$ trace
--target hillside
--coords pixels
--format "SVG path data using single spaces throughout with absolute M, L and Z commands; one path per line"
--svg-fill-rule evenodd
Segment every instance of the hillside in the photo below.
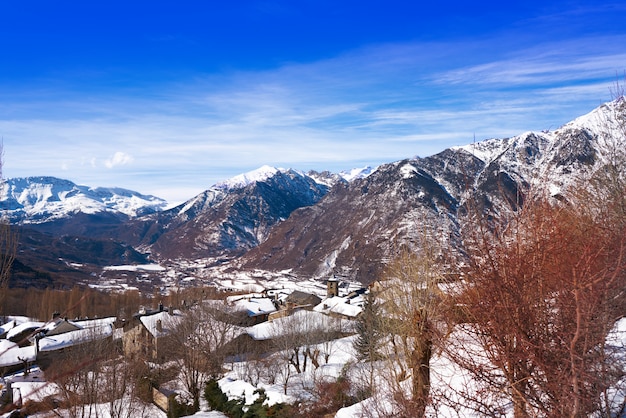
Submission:
M 483 206 L 498 211 L 513 209 L 524 202 L 523 190 L 531 185 L 548 190 L 551 195 L 558 197 L 564 188 L 581 182 L 584 174 L 598 169 L 618 151 L 626 147 L 623 131 L 618 131 L 616 122 L 626 113 L 626 104 L 623 100 L 606 104 L 554 131 L 529 132 L 507 139 L 492 139 L 446 150 L 431 157 L 411 159 L 383 165 L 367 178 L 334 187 L 317 205 L 296 211 L 289 219 L 274 228 L 268 240 L 246 254 L 242 261 L 244 268 L 257 268 L 275 271 L 290 269 L 296 274 L 323 278 L 333 273 L 365 283 L 373 281 L 402 245 L 414 246 L 423 227 L 434 229 L 453 241 L 458 234 L 458 217 L 469 198 Z
M 92 189 L 54 178 L 8 179 L 4 184 L 0 203 L 12 223 L 26 225 L 49 236 L 50 243 L 62 237 L 76 237 L 83 247 L 83 239 L 115 243 L 121 247 L 132 248 L 142 254 L 143 259 L 164 264 L 179 264 L 196 260 L 205 266 L 220 266 L 235 271 L 289 272 L 296 277 L 323 279 L 333 274 L 364 284 L 376 279 L 401 246 L 414 246 L 425 227 L 436 231 L 453 242 L 458 235 L 458 218 L 469 200 L 489 209 L 498 211 L 512 209 L 523 203 L 523 190 L 530 185 L 543 188 L 557 198 L 563 189 L 580 182 L 583 174 L 598 169 L 624 147 L 623 131 L 619 130 L 625 114 L 625 101 L 619 100 L 603 105 L 553 131 L 527 132 L 511 138 L 491 139 L 445 150 L 430 157 L 408 159 L 348 173 L 302 173 L 294 170 L 265 167 L 217 184 L 177 207 L 161 211 L 165 203 L 159 199 L 120 189 Z M 47 263 L 37 261 L 43 247 L 22 246 L 21 258 L 28 252 L 28 266 L 37 270 Z M 63 238 L 67 244 L 64 258 L 78 260 L 84 252 L 81 248 L 71 249 L 71 239 Z M 123 262 L 116 256 L 94 258 L 101 266 Z M 197 271 L 201 277 L 209 274 Z

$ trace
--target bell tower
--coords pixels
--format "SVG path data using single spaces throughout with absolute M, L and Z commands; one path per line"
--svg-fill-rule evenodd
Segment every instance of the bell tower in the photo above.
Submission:
M 328 279 L 327 284 L 327 297 L 330 298 L 340 295 L 339 294 L 338 290 L 339 286 L 339 281 L 333 276 L 332 278 Z

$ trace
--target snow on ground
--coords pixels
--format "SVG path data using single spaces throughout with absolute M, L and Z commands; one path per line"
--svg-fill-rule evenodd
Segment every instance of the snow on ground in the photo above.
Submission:
M 104 267 L 103 271 L 140 271 L 155 272 L 159 272 L 166 271 L 167 269 L 157 264 L 144 264 L 142 265 L 126 265 L 108 266 Z
M 626 363 L 626 316 L 618 321 L 609 334 L 607 341 L 608 348 L 615 353 L 618 360 L 621 360 L 622 364 Z M 615 406 L 611 409 L 615 410 L 619 409 L 619 405 L 624 402 L 626 402 L 626 377 L 623 377 L 616 387 L 609 390 L 607 395 L 610 401 L 611 399 Z M 626 411 L 621 416 L 626 418 Z
M 277 352 L 264 359 L 266 369 L 253 385 L 249 374 L 255 363 L 242 361 L 224 364 L 228 371 L 218 382 L 222 390 L 232 399 L 245 397 L 246 404 L 251 403 L 259 396 L 253 392 L 258 388 L 264 388 L 270 405 L 277 403 L 293 403 L 311 396 L 315 382 L 336 380 L 339 376 L 346 375 L 355 385 L 363 384 L 363 374 L 368 372 L 370 364 L 357 361 L 353 343 L 356 336 L 350 336 L 315 345 L 310 348 L 320 350 L 320 365 L 316 368 L 310 361 L 306 371 L 297 375 L 291 367 L 285 391 L 285 375 L 278 370 L 285 367 L 283 353 Z M 509 400 L 501 394 L 478 393 L 483 389 L 467 371 L 463 370 L 444 353 L 436 352 L 431 363 L 431 391 L 434 401 L 428 412 L 429 416 L 458 417 L 477 417 L 485 415 L 476 411 L 459 393 L 464 392 L 479 399 L 487 400 L 484 396 L 492 396 L 488 400 L 490 404 L 499 406 L 509 413 L 502 416 L 512 416 Z M 375 381 L 382 390 L 376 395 L 356 404 L 341 409 L 336 413 L 336 418 L 356 418 L 364 415 L 376 417 L 393 411 L 393 401 L 389 396 L 393 391 L 384 389 L 385 381 L 381 378 L 392 364 L 382 361 L 372 367 L 382 374 Z M 48 383 L 40 370 L 34 367 L 28 377 L 21 373 L 11 376 L 16 396 L 20 396 L 23 403 L 28 400 L 39 401 L 59 390 L 54 384 Z M 274 334 L 270 329 L 287 320 L 302 322 L 316 321 L 323 317 L 329 319 L 325 314 L 309 311 L 298 311 L 291 317 L 277 319 L 275 324 L 265 322 L 249 328 L 249 333 L 259 339 L 267 338 Z M 626 357 L 626 317 L 617 323 L 607 340 L 608 346 L 620 351 L 622 358 Z M 467 330 L 460 325 L 451 336 L 467 354 L 479 349 Z M 141 417 L 165 417 L 164 413 L 151 405 L 141 405 Z M 203 400 L 202 411 L 193 416 L 197 418 L 224 418 L 224 414 L 210 411 Z M 620 387 L 611 392 L 614 400 L 624 400 L 626 381 Z M 108 418 L 108 405 L 96 405 L 100 416 Z M 323 357 L 328 354 L 328 361 Z M 407 379 L 403 384 L 408 385 Z
M 216 411 L 200 411 L 190 417 L 199 418 L 226 418 L 228 417 L 224 414 L 220 412 Z
M 251 380 L 249 374 L 254 365 L 247 362 L 226 363 L 227 372 L 219 382 L 221 389 L 232 398 L 244 397 L 249 405 L 258 396 L 253 392 L 258 388 L 264 388 L 270 404 L 286 402 L 291 403 L 310 396 L 314 383 L 323 379 L 334 380 L 346 373 L 355 384 L 360 384 L 359 377 L 370 365 L 358 361 L 352 344 L 355 337 L 351 336 L 313 346 L 321 352 L 329 355 L 326 363 L 323 353 L 319 357 L 320 364 L 317 369 L 309 362 L 306 372 L 296 374 L 292 366 L 288 380 L 286 394 L 284 388 L 285 376 L 279 369 L 285 366 L 280 352 L 272 354 L 267 359 L 269 365 L 263 375 Z M 483 389 L 473 380 L 471 375 L 462 369 L 443 353 L 437 352 L 432 360 L 432 393 L 436 404 L 428 411 L 433 415 L 451 417 L 476 417 L 482 415 L 472 410 L 457 393 L 461 391 L 477 391 Z M 249 291 L 249 297 L 261 296 L 257 293 L 267 288 L 267 295 L 284 298 L 296 289 L 323 297 L 327 293 L 325 280 L 311 279 L 297 282 L 289 271 L 268 275 L 260 271 L 223 275 L 219 279 L 212 279 L 221 287 Z M 332 311 L 335 304 L 345 300 L 348 293 L 359 288 L 360 284 L 343 281 L 340 290 L 342 297 L 324 300 L 319 309 L 323 312 L 299 311 L 289 319 L 279 318 L 272 323 L 266 322 L 248 328 L 245 332 L 255 339 L 260 340 L 271 338 L 276 335 L 281 323 L 290 320 L 309 324 L 330 319 L 325 313 Z M 40 400 L 56 391 L 56 386 L 45 382 L 42 373 L 35 371 L 28 377 L 13 376 L 14 387 L 19 389 L 23 399 Z M 381 409 L 386 412 L 392 408 L 392 402 L 383 394 L 337 411 L 336 418 L 352 418 Z M 607 340 L 608 345 L 615 348 L 626 361 L 626 318 L 618 322 Z M 6 325 L 6 330 L 14 333 L 26 327 L 44 323 L 28 323 L 27 318 L 21 318 L 16 324 Z M 473 344 L 463 329 L 458 328 L 451 337 L 463 343 L 465 350 Z M 203 418 L 224 418 L 223 414 L 211 411 L 204 404 L 203 411 L 193 416 Z M 626 394 L 626 380 L 611 392 L 614 399 L 623 399 Z M 500 396 L 495 396 L 488 401 L 506 408 L 508 400 Z M 111 323 L 109 317 L 89 325 L 97 327 Z M 163 272 L 165 268 L 149 264 L 154 272 Z M 166 416 L 155 407 L 155 414 L 146 416 Z M 121 270 L 123 266 L 111 266 L 113 270 Z M 341 329 L 345 329 L 343 323 L 354 323 L 343 319 Z M 358 305 L 352 299 L 348 307 Z M 443 397 L 447 398 L 448 402 L 438 402 Z M 135 269 L 146 266 L 126 266 Z M 87 324 L 80 325 L 88 328 Z
M 286 395 L 284 388 L 284 379 L 276 369 L 284 366 L 275 366 L 271 372 L 275 374 L 276 381 L 272 383 L 262 379 L 255 386 L 244 380 L 245 375 L 249 365 L 245 362 L 234 363 L 229 365 L 230 369 L 218 383 L 223 392 L 227 394 L 231 400 L 245 396 L 246 404 L 251 404 L 258 397 L 253 392 L 258 388 L 263 388 L 268 398 L 268 405 L 279 403 L 292 403 L 300 399 L 309 396 L 315 382 L 325 379 L 335 380 L 342 374 L 347 364 L 355 362 L 355 353 L 352 345 L 354 336 L 349 336 L 325 343 L 314 345 L 312 349 L 319 349 L 321 353 L 328 353 L 329 357 L 326 363 L 320 354 L 320 367 L 316 368 L 309 362 L 306 372 L 297 374 L 292 369 L 288 382 Z M 273 357 L 280 357 L 282 353 L 273 353 Z
M 53 383 L 47 382 L 43 372 L 37 367 L 32 367 L 27 375 L 23 371 L 6 378 L 11 380 L 14 393 L 14 400 L 18 401 L 20 398 L 23 404 L 30 400 L 30 401 L 39 402 L 43 400 L 48 396 L 53 395 L 58 392 L 58 387 Z
M 32 367 L 28 374 L 21 372 L 12 375 L 6 378 L 11 381 L 15 403 L 23 405 L 30 401 L 35 402 L 42 402 L 48 397 L 58 395 L 60 389 L 56 384 L 46 381 L 44 372 L 37 367 Z M 120 416 L 130 416 L 140 418 L 166 418 L 167 414 L 152 404 L 145 404 L 137 400 L 121 399 L 118 401 L 122 411 Z M 96 416 L 100 418 L 112 418 L 109 402 L 108 403 L 85 406 L 86 416 Z M 55 415 L 60 417 L 71 416 L 70 411 L 60 410 L 55 410 Z M 219 418 L 224 417 L 221 415 L 209 415 L 210 418 Z M 9 417 L 10 412 L 4 415 L 0 415 L 1 418 Z M 54 416 L 44 412 L 42 416 Z M 32 416 L 39 416 L 38 413 Z M 91 411 L 90 415 L 87 410 Z M 80 411 L 78 416 L 81 416 Z

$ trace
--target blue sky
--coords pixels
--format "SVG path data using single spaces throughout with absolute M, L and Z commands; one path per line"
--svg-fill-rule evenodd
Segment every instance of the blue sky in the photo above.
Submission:
M 505 2 L 325 1 L 72 1 L 0 1 L 0 132 L 4 147 L 3 177 L 52 175 L 90 186 L 118 186 L 180 202 L 189 199 L 217 182 L 266 164 L 286 168 L 338 171 L 437 153 L 445 148 L 487 138 L 512 136 L 530 130 L 553 129 L 611 99 L 610 89 L 626 68 L 626 6 L 622 1 L 518 1 Z

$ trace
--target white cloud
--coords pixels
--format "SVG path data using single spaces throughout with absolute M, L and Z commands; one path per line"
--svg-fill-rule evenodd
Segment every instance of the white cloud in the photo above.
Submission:
M 23 104 L 15 118 L 0 120 L 6 154 L 5 175 L 54 175 L 63 160 L 65 172 L 58 174 L 91 186 L 122 186 L 180 202 L 221 180 L 266 165 L 336 171 L 398 160 L 418 154 L 424 156 L 476 139 L 511 136 L 526 130 L 554 128 L 586 112 L 609 98 L 608 90 L 617 67 L 626 59 L 619 47 L 623 38 L 617 37 L 597 45 L 597 39 L 576 43 L 547 44 L 492 53 L 482 42 L 460 43 L 376 45 L 320 62 L 289 65 L 270 71 L 232 73 L 179 81 L 174 85 L 160 85 L 158 93 L 102 96 L 92 101 L 73 96 L 58 106 L 53 102 Z M 131 171 L 109 169 L 132 164 Z M 96 161 L 93 156 L 111 156 Z M 62 90 L 54 97 L 64 97 Z M 50 116 L 49 109 L 59 110 Z
M 487 85 L 500 86 L 508 88 L 517 87 L 544 87 L 550 84 L 592 83 L 598 80 L 614 77 L 616 73 L 622 70 L 626 55 L 618 46 L 626 42 L 626 37 L 616 36 L 601 38 L 591 38 L 541 44 L 528 48 L 513 51 L 501 59 L 493 59 L 474 65 L 464 66 L 437 74 L 435 82 L 450 85 L 468 84 L 483 88 Z
M 105 166 L 110 169 L 116 166 L 125 165 L 129 164 L 134 160 L 132 156 L 122 152 L 117 151 L 110 159 L 105 160 Z

